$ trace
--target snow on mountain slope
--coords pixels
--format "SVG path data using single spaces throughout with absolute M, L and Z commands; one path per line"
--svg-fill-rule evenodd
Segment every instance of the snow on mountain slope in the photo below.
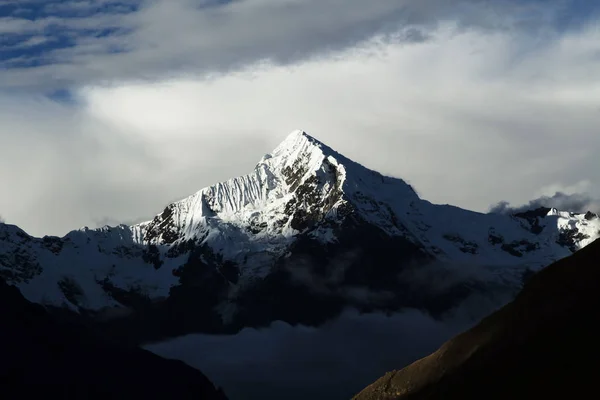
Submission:
M 10 283 L 16 283 L 25 297 L 34 302 L 72 308 L 98 309 L 122 305 L 111 294 L 111 285 L 120 288 L 130 288 L 135 287 L 152 297 L 157 298 L 168 296 L 171 285 L 177 283 L 177 278 L 172 275 L 168 269 L 156 270 L 143 259 L 147 251 L 134 243 L 131 229 L 126 226 L 94 230 L 86 229 L 71 232 L 62 239 L 54 237 L 33 238 L 15 226 L 3 225 L 0 228 L 0 275 Z
M 401 234 L 400 230 L 391 223 L 388 210 L 372 209 L 362 191 L 369 193 L 379 191 L 399 201 L 418 200 L 416 193 L 401 180 L 384 177 L 378 173 L 367 169 L 342 156 L 301 131 L 294 131 L 271 153 L 262 158 L 252 174 L 232 179 L 201 190 L 188 198 L 167 206 L 164 211 L 153 220 L 132 228 L 141 244 L 176 245 L 192 240 L 201 240 L 228 259 L 248 265 L 254 264 L 247 258 L 260 254 L 257 264 L 264 265 L 265 255 L 280 256 L 297 234 L 316 228 L 312 235 L 324 242 L 335 240 L 330 228 L 323 222 L 338 223 L 349 213 L 349 202 L 353 199 L 366 215 L 390 234 Z M 262 276 L 268 273 L 268 268 L 261 271 L 251 270 Z
M 538 209 L 515 215 L 481 214 L 446 205 L 436 205 L 424 200 L 403 180 L 384 176 L 346 158 L 302 131 L 294 131 L 272 152 L 261 159 L 251 174 L 231 179 L 203 189 L 187 198 L 169 205 L 151 221 L 136 225 L 75 230 L 62 238 L 32 238 L 16 227 L 0 224 L 0 275 L 19 287 L 28 300 L 78 310 L 99 310 L 107 307 L 130 306 L 172 297 L 174 288 L 184 286 L 219 291 L 211 300 L 222 315 L 228 313 L 229 304 L 248 290 L 269 280 L 290 259 L 298 260 L 298 256 L 320 253 L 322 268 L 329 270 L 325 286 L 340 285 L 352 264 L 355 289 L 363 274 L 378 274 L 372 271 L 357 272 L 373 252 L 380 253 L 374 265 L 390 264 L 385 279 L 394 279 L 404 261 L 414 257 L 417 249 L 425 258 L 455 265 L 492 266 L 506 270 L 538 269 L 583 247 L 599 236 L 600 220 L 595 214 L 576 214 L 550 209 Z M 366 253 L 340 267 L 335 262 L 363 244 Z M 386 286 L 386 290 L 398 291 L 396 287 Z M 247 302 L 232 308 L 247 307 Z
M 437 258 L 470 263 L 491 264 L 523 264 L 543 266 L 572 252 L 557 240 L 568 232 L 576 232 L 569 244 L 575 251 L 597 238 L 600 227 L 599 218 L 551 210 L 529 219 L 523 217 L 477 213 L 450 206 L 435 205 L 419 198 L 414 190 L 402 180 L 383 176 L 348 159 L 301 131 L 295 131 L 277 148 L 258 163 L 253 174 L 237 178 L 203 189 L 190 197 L 170 205 L 156 219 L 132 228 L 143 233 L 138 236 L 144 244 L 175 244 L 182 241 L 202 239 L 231 260 L 239 260 L 256 251 L 281 251 L 296 234 L 316 227 L 312 234 L 324 242 L 336 240 L 329 225 L 322 222 L 339 222 L 352 211 L 391 235 L 403 235 L 422 245 Z M 540 228 L 540 232 L 531 231 L 532 222 Z

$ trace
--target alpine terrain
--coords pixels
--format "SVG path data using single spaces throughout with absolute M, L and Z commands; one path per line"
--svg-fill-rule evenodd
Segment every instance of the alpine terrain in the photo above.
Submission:
M 599 236 L 600 219 L 593 213 L 577 214 L 545 207 L 513 215 L 483 214 L 447 205 L 437 205 L 420 198 L 410 185 L 400 179 L 384 176 L 350 160 L 299 129 L 291 134 L 275 149 L 261 159 L 251 173 L 203 189 L 189 197 L 169 205 L 152 220 L 136 225 L 74 230 L 64 237 L 34 238 L 15 226 L 0 223 L 0 276 L 19 289 L 27 299 L 57 312 L 76 314 L 115 335 L 137 343 L 192 332 L 232 333 L 249 326 L 264 326 L 276 320 L 315 325 L 337 316 L 347 306 L 367 312 L 374 310 L 392 311 L 408 307 L 418 308 L 436 316 L 451 311 L 457 304 L 474 295 L 505 294 L 509 301 L 533 272 L 588 245 Z

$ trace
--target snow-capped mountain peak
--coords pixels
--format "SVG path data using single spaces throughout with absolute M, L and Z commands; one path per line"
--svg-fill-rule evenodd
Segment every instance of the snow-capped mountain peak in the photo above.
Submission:
M 290 156 L 299 155 L 302 151 L 313 150 L 318 151 L 318 149 L 329 148 L 303 130 L 298 129 L 291 132 L 271 153 L 266 155 L 264 158 L 283 157 L 288 160 Z
M 427 252 L 452 259 L 457 257 L 476 262 L 481 258 L 485 248 L 483 244 L 478 245 L 480 250 L 467 252 L 457 250 L 449 238 L 458 234 L 448 227 L 462 225 L 459 242 L 474 243 L 488 237 L 489 226 L 504 226 L 511 241 L 526 240 L 521 238 L 523 228 L 539 235 L 535 230 L 548 223 L 524 217 L 511 222 L 509 218 L 475 213 L 454 207 L 434 205 L 420 198 L 410 185 L 401 179 L 384 176 L 347 158 L 301 130 L 296 130 L 290 134 L 270 153 L 261 158 L 251 174 L 234 178 L 203 189 L 189 197 L 166 207 L 164 211 L 151 221 L 132 227 L 133 234 L 142 244 L 173 245 L 191 240 L 206 243 L 220 252 L 228 259 L 238 260 L 257 247 L 277 252 L 285 247 L 294 236 L 308 230 L 322 242 L 336 241 L 335 230 L 349 215 L 376 226 L 388 234 L 405 237 L 412 242 L 424 246 Z M 597 237 L 595 222 L 577 222 L 581 219 L 571 214 L 548 209 L 543 213 L 557 218 L 557 228 L 545 231 L 553 242 L 554 232 L 577 232 L 571 239 L 570 250 L 575 249 Z M 500 251 L 500 260 L 511 253 Z M 505 249 L 513 245 L 504 244 Z M 480 220 L 490 220 L 482 224 Z M 559 243 L 566 243 L 562 238 Z
M 326 165 L 338 163 L 327 153 L 335 153 L 300 129 L 292 133 L 272 152 L 261 159 L 251 174 L 241 176 L 204 188 L 187 198 L 170 205 L 159 215 L 151 221 L 132 228 L 144 233 L 139 237 L 146 243 L 171 243 L 182 240 L 197 239 L 206 234 L 207 228 L 218 222 L 240 227 L 253 226 L 261 226 L 269 231 L 275 231 L 285 236 L 291 234 L 294 229 L 284 217 L 291 201 L 302 199 L 303 187 L 308 181 L 313 182 L 316 176 L 324 176 L 328 171 Z M 321 189 L 325 194 L 333 188 L 331 182 L 323 182 Z
M 387 178 L 348 159 L 301 130 L 296 130 L 286 137 L 282 143 L 260 160 L 251 174 L 234 178 L 203 189 L 191 196 L 170 205 L 151 221 L 132 227 L 134 231 L 142 233 L 138 236 L 142 242 L 159 244 L 200 238 L 207 234 L 207 229 L 218 222 L 220 230 L 223 223 L 243 230 L 249 227 L 256 234 L 260 231 L 271 236 L 276 235 L 289 237 L 303 230 L 326 217 L 336 219 L 341 208 L 351 201 L 360 206 L 365 199 L 371 200 L 377 193 L 402 198 L 417 199 L 416 193 L 400 179 Z
M 517 287 L 524 270 L 540 268 L 581 248 L 600 236 L 600 218 L 593 214 L 575 214 L 548 208 L 533 210 L 513 215 L 483 214 L 445 205 L 436 205 L 420 198 L 410 185 L 401 179 L 384 176 L 347 158 L 299 129 L 288 135 L 274 150 L 262 157 L 251 173 L 206 187 L 186 198 L 170 204 L 152 220 L 136 225 L 76 230 L 61 238 L 32 238 L 20 230 L 0 224 L 0 274 L 11 283 L 18 284 L 24 295 L 33 301 L 58 305 L 66 304 L 73 309 L 99 310 L 104 307 L 133 304 L 167 297 L 185 309 L 189 296 L 195 299 L 191 307 L 203 302 L 208 303 L 204 312 L 212 317 L 216 309 L 223 321 L 236 320 L 240 325 L 266 311 L 266 323 L 275 319 L 296 318 L 278 303 L 294 304 L 298 303 L 298 285 L 307 282 L 316 286 L 304 300 L 310 301 L 314 291 L 347 300 L 349 293 L 364 293 L 368 302 L 371 290 L 394 299 L 388 306 L 399 307 L 422 297 L 401 297 L 414 287 L 398 278 L 406 266 L 435 260 L 457 268 L 493 268 L 499 282 Z

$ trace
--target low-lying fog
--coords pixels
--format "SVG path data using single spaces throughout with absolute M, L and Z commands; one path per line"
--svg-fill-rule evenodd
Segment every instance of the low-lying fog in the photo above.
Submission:
M 245 329 L 236 335 L 228 336 L 193 334 L 161 343 L 149 345 L 145 348 L 167 358 L 179 359 L 201 370 L 217 385 L 223 387 L 230 400 L 263 399 L 348 399 L 387 371 L 400 368 L 436 350 L 443 342 L 474 324 L 482 317 L 509 299 L 505 297 L 492 300 L 479 296 L 471 298 L 441 320 L 436 320 L 417 310 L 412 309 L 390 316 L 379 314 L 360 315 L 352 310 L 346 311 L 341 317 L 320 327 L 291 326 L 282 322 L 276 322 L 266 329 Z

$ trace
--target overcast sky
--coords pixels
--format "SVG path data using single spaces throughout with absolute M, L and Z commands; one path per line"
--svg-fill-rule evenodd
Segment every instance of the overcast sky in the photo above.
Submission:
M 295 129 L 302 129 L 351 158 L 371 168 L 408 180 L 426 200 L 483 211 L 502 200 L 518 205 L 559 192 L 592 199 L 600 197 L 598 158 L 600 151 L 600 3 L 578 0 L 465 1 L 451 0 L 100 0 L 96 1 L 0 0 L 0 216 L 36 235 L 63 234 L 74 228 L 146 219 L 160 212 L 164 205 L 221 180 L 250 172 L 256 162 Z

